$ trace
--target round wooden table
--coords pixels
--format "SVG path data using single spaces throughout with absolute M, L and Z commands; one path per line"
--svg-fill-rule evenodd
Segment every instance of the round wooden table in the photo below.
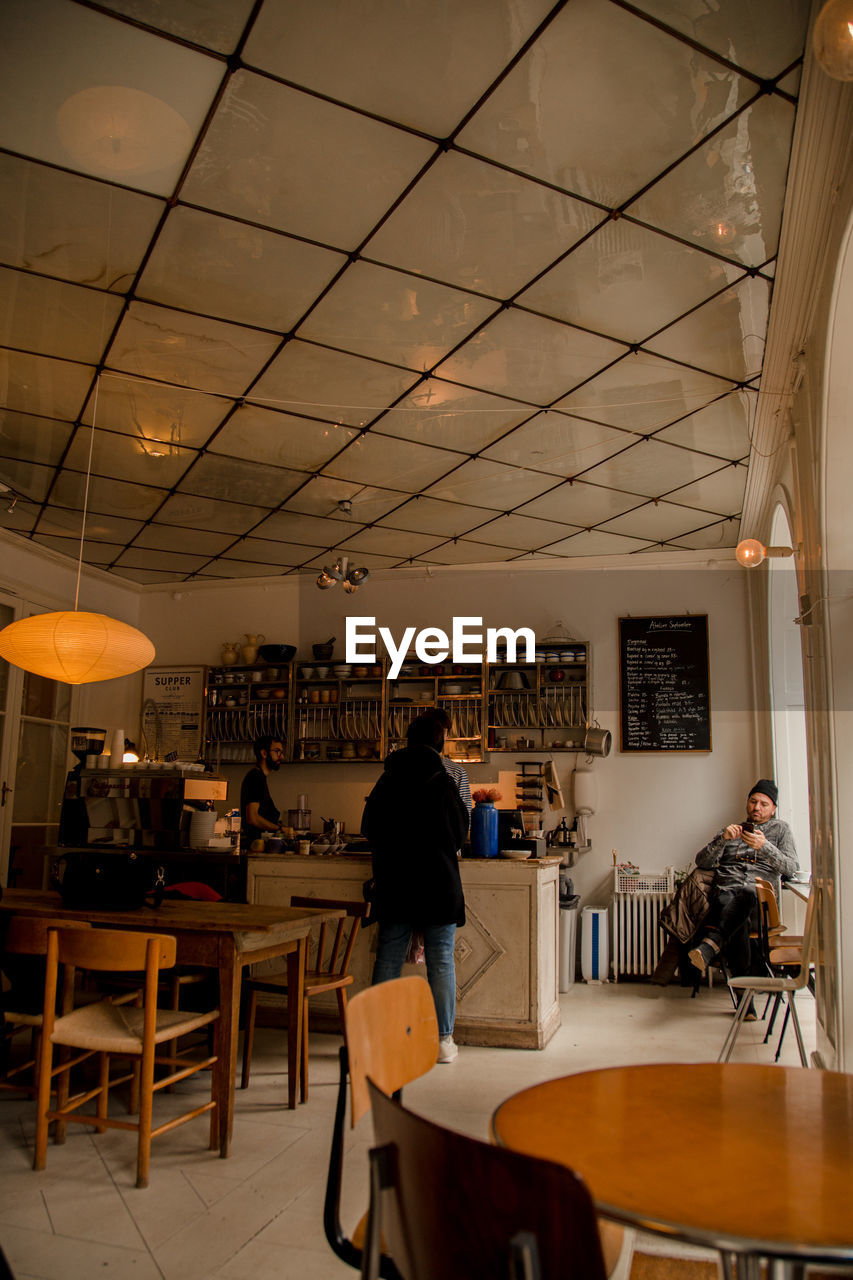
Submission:
M 753 1273 L 761 1256 L 772 1262 L 853 1261 L 853 1076 L 834 1072 L 758 1065 L 667 1064 L 622 1067 L 579 1073 L 536 1085 L 509 1098 L 493 1113 L 492 1130 L 496 1143 L 570 1166 L 584 1178 L 602 1216 L 722 1251 L 725 1258 L 740 1257 L 741 1272 Z

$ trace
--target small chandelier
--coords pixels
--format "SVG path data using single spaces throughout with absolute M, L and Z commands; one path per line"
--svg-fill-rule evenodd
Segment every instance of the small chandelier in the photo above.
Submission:
M 350 568 L 348 558 L 344 556 L 337 559 L 332 567 L 324 567 L 316 581 L 316 585 L 323 590 L 327 590 L 341 582 L 346 593 L 351 594 L 358 590 L 359 586 L 366 582 L 369 577 L 369 572 L 366 567 Z

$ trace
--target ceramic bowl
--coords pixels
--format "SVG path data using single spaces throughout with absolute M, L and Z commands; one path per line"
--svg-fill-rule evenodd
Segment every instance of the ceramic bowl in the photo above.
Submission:
M 322 665 L 316 667 L 314 670 L 316 677 L 320 679 L 325 679 L 328 677 L 330 668 L 328 666 Z
M 263 662 L 268 664 L 277 663 L 289 663 L 295 655 L 297 646 L 285 644 L 264 644 L 259 647 L 258 653 Z
M 327 853 L 330 847 L 329 843 L 326 841 L 316 841 L 311 844 L 311 853 L 321 855 Z
M 521 849 L 504 849 L 500 851 L 500 857 L 512 860 L 526 860 L 530 858 L 531 854 L 531 850 Z
M 313 666 L 306 666 L 304 665 L 300 668 L 301 672 L 302 678 L 309 679 L 313 677 L 315 669 Z

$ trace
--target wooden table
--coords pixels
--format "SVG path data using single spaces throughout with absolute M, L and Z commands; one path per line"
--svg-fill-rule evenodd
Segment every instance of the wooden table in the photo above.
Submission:
M 65 908 L 56 892 L 8 889 L 0 900 L 0 912 L 72 920 L 89 920 L 93 925 L 167 933 L 176 937 L 178 963 L 215 968 L 219 978 L 218 1061 L 216 1069 L 221 1072 L 221 1096 L 226 1100 L 219 1117 L 220 1156 L 228 1156 L 233 1126 L 242 967 L 249 964 L 286 955 L 288 971 L 288 1107 L 296 1108 L 301 1065 L 302 1015 L 307 938 L 314 922 L 342 917 L 343 910 L 253 906 L 239 903 L 166 900 L 159 908 L 144 907 L 130 911 L 84 911 Z
M 791 1274 L 808 1261 L 853 1262 L 853 1075 L 764 1065 L 668 1064 L 621 1067 L 580 1073 L 537 1085 L 508 1098 L 492 1116 L 492 1133 L 499 1144 L 573 1167 L 585 1181 L 603 1217 L 720 1250 L 728 1273 L 733 1257 L 738 1259 L 738 1276 L 758 1274 L 759 1258 L 766 1258 L 775 1273 Z

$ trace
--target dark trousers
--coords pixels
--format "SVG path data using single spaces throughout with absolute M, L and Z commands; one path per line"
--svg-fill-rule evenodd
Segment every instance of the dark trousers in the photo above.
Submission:
M 709 910 L 702 924 L 701 933 L 710 936 L 719 946 L 731 970 L 736 973 L 747 974 L 751 969 L 751 959 L 749 941 L 749 925 L 750 917 L 757 904 L 757 896 L 752 886 L 714 888 Z

